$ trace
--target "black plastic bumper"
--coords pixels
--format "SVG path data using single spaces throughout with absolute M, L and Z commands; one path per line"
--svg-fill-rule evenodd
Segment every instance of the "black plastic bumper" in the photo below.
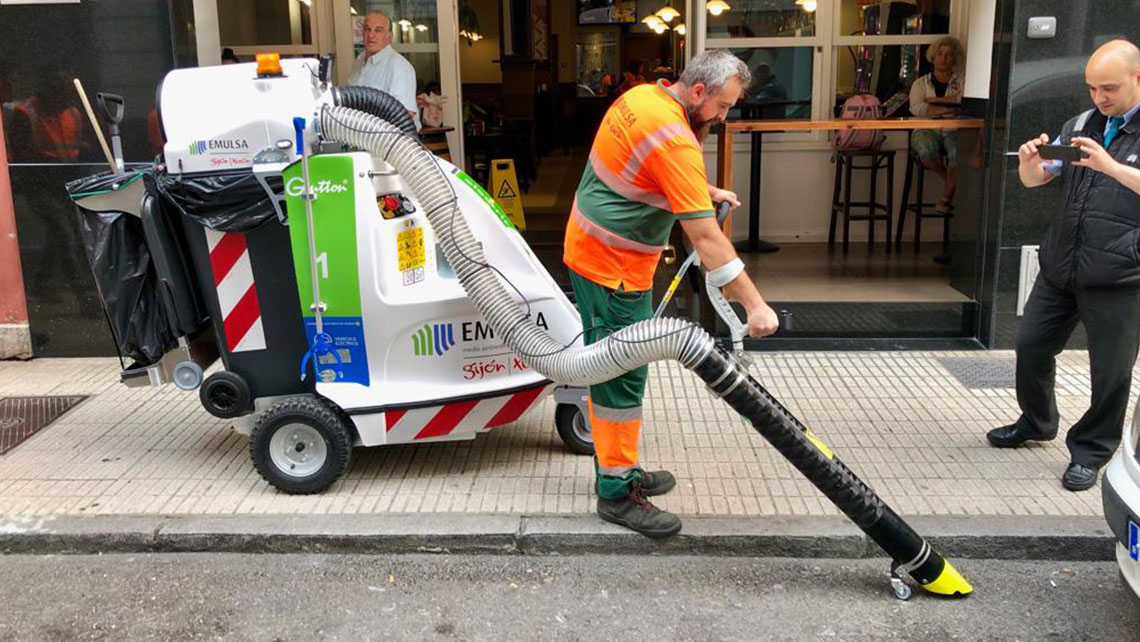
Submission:
M 1127 506 L 1113 487 L 1107 476 L 1102 478 L 1102 499 L 1105 519 L 1118 542 L 1125 547 L 1129 547 L 1129 519 L 1133 523 L 1140 525 L 1140 517 Z

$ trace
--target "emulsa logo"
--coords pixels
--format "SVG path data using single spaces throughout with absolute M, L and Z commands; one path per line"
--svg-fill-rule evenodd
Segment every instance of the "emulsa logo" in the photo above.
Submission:
M 192 142 L 189 147 L 189 151 L 191 155 L 227 154 L 248 154 L 250 149 L 249 143 L 246 139 L 236 138 L 217 138 L 219 139 L 201 140 Z
M 485 321 L 478 320 L 463 322 L 460 327 L 460 339 L 465 343 L 492 341 L 496 340 L 494 329 Z M 548 324 L 543 313 L 539 312 L 535 318 L 535 325 L 545 330 L 549 330 Z

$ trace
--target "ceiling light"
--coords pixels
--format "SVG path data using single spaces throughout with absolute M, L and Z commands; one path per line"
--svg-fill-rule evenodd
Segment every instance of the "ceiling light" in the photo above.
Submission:
M 712 0 L 706 4 L 708 12 L 714 16 L 719 16 L 724 12 L 730 10 L 731 8 L 727 3 L 722 0 Z
M 668 30 L 668 26 L 661 22 L 655 24 L 652 28 L 654 32 L 655 32 L 659 35 L 663 33 Z
M 422 32 L 426 32 L 429 28 L 427 25 L 423 24 L 418 24 L 414 26 L 416 30 Z
M 686 27 L 684 23 L 678 23 L 673 29 L 678 35 L 683 36 L 686 34 Z
M 402 19 L 397 22 L 401 29 L 405 31 L 409 30 L 412 26 L 412 22 L 406 19 Z
M 667 24 L 682 14 L 668 4 L 660 9 L 654 14 Z
M 805 12 L 814 12 L 817 8 L 818 5 L 817 0 L 796 0 L 795 4 L 802 7 Z

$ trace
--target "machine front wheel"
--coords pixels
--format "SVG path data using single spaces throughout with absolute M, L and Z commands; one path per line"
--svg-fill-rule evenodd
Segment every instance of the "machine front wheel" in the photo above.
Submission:
M 352 439 L 350 431 L 338 413 L 321 401 L 312 397 L 295 397 L 282 400 L 270 407 L 256 422 L 250 436 L 250 454 L 255 467 L 264 479 L 279 490 L 291 494 L 310 494 L 322 492 L 330 486 L 347 470 L 351 455 Z
M 555 422 L 558 434 L 570 451 L 580 455 L 594 455 L 595 450 L 590 427 L 579 406 L 572 404 L 558 404 L 556 409 Z

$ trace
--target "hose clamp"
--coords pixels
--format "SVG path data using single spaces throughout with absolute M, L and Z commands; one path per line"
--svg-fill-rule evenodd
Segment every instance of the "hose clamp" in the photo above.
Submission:
M 896 569 L 896 573 L 909 575 L 928 561 L 932 550 L 929 544 L 923 539 L 923 544 L 918 555 L 912 561 L 905 563 L 898 563 Z
M 734 368 L 732 372 L 736 373 L 736 379 L 722 392 L 718 392 L 710 386 L 709 387 L 713 394 L 721 398 L 725 398 L 738 386 L 744 381 L 744 374 L 737 369 Z

